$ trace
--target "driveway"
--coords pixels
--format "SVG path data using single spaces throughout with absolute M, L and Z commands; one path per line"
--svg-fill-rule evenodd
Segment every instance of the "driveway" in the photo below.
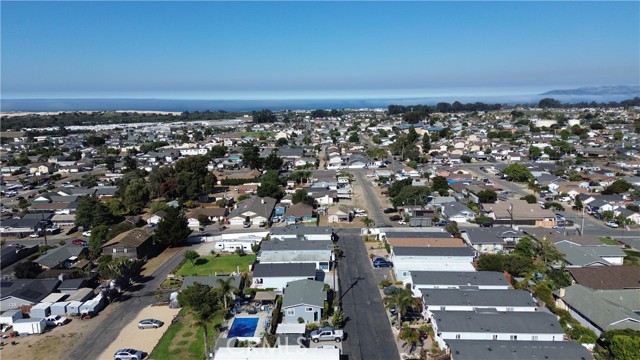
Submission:
M 121 329 L 119 335 L 102 353 L 98 358 L 106 360 L 113 359 L 113 355 L 118 349 L 127 348 L 131 348 L 145 352 L 149 355 L 171 323 L 173 317 L 179 313 L 180 309 L 171 309 L 167 306 L 150 306 L 145 308 L 133 318 L 128 319 L 131 321 L 123 328 Z M 157 329 L 147 329 L 141 330 L 137 327 L 139 321 L 148 318 L 156 319 L 164 322 L 163 326 Z
M 371 359 L 392 360 L 399 359 L 399 355 L 388 318 L 385 313 L 373 268 L 368 257 L 364 243 L 359 235 L 359 229 L 341 229 L 337 230 L 339 237 L 338 243 L 345 254 L 338 266 L 341 304 L 347 321 L 344 329 L 346 336 L 343 346 L 343 352 L 351 359 Z
M 122 329 L 144 309 L 157 302 L 155 295 L 155 291 L 168 274 L 180 263 L 183 258 L 184 248 L 176 252 L 153 272 L 144 283 L 134 285 L 135 290 L 124 294 L 123 297 L 131 297 L 121 302 L 116 302 L 109 305 L 113 309 L 109 316 L 100 317 L 105 314 L 100 313 L 95 320 L 100 320 L 99 325 L 90 333 L 86 334 L 84 341 L 78 342 L 73 350 L 69 351 L 67 358 L 73 360 L 98 359 L 106 347 L 117 339 Z

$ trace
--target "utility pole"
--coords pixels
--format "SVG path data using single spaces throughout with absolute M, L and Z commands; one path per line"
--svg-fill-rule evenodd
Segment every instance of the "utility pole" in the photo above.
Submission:
M 44 234 L 44 237 L 45 247 L 48 248 L 47 240 L 46 227 L 43 229 L 42 230 Z M 44 223 L 44 216 L 42 211 L 41 214 L 42 223 Z
M 510 203 L 509 211 L 510 217 L 511 228 L 513 228 L 513 205 L 514 204 Z
M 582 215 L 581 232 L 581 236 L 584 236 L 585 222 L 585 207 L 583 204 L 582 211 Z

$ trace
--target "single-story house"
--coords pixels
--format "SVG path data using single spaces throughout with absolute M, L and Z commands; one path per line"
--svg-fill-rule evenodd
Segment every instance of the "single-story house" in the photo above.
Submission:
M 472 264 L 476 256 L 476 252 L 472 249 L 468 247 L 396 247 L 393 250 L 390 258 L 394 265 L 394 271 L 398 280 L 402 281 L 410 277 L 412 271 L 476 271 Z
M 283 301 L 282 301 L 283 323 L 298 323 L 301 317 L 305 323 L 318 322 L 321 320 L 324 303 L 326 299 L 326 294 L 324 290 L 324 282 L 305 279 L 289 282 L 284 289 Z
M 317 271 L 315 265 L 310 263 L 297 263 L 275 264 L 266 264 L 258 263 L 253 267 L 252 287 L 258 289 L 274 289 L 278 291 L 282 291 L 288 283 L 292 281 L 308 279 L 309 280 L 316 280 Z

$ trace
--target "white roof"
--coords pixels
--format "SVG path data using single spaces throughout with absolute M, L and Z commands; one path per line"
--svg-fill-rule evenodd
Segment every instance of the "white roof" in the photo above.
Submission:
M 230 348 L 220 347 L 214 356 L 214 360 L 297 360 L 301 359 L 310 360 L 339 360 L 340 356 L 339 349 L 300 348 L 296 347 L 266 348 Z
M 277 325 L 276 334 L 304 334 L 305 332 L 305 328 L 306 328 L 305 324 L 293 323 L 281 323 Z
M 67 296 L 69 296 L 67 294 L 63 293 L 52 293 L 40 301 L 42 302 L 40 303 L 54 303 L 58 302 Z
M 31 308 L 32 310 L 35 309 L 46 309 L 50 307 L 51 307 L 52 303 L 44 302 L 42 302 L 35 305 Z

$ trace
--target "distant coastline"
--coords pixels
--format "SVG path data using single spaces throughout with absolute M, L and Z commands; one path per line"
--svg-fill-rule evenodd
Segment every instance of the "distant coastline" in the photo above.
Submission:
M 479 102 L 510 105 L 521 104 L 536 104 L 540 99 L 551 96 L 539 94 L 528 95 L 478 96 L 446 96 L 403 98 L 357 99 L 308 99 L 278 100 L 205 100 L 159 99 L 61 99 L 0 99 L 0 109 L 1 113 L 20 112 L 54 112 L 85 111 L 155 111 L 172 112 L 217 110 L 234 111 L 247 111 L 263 109 L 270 109 L 275 111 L 286 110 L 335 109 L 384 108 L 391 104 L 404 105 L 413 105 L 417 104 L 434 105 L 440 102 L 451 102 L 459 101 L 463 103 Z M 556 95 L 552 97 L 564 103 L 621 101 L 634 97 L 627 95 Z

